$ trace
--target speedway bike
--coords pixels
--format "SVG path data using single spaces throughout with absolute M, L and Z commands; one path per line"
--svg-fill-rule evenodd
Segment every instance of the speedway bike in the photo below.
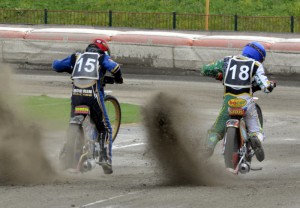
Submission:
M 245 121 L 244 116 L 247 110 L 247 101 L 243 99 L 239 98 L 233 98 L 228 101 L 229 106 L 228 110 L 230 118 L 226 123 L 226 131 L 225 135 L 223 139 L 223 152 L 225 164 L 226 169 L 235 174 L 241 173 L 243 174 L 247 173 L 251 170 L 261 170 L 261 168 L 256 169 L 251 167 L 251 159 L 255 153 L 251 146 L 251 142 L 248 133 Z M 261 127 L 263 126 L 263 115 L 260 106 L 255 102 L 259 99 L 255 97 L 252 99 L 255 103 L 256 108 Z
M 105 142 L 100 140 L 102 132 L 98 132 L 93 122 L 90 117 L 90 111 L 89 107 L 84 105 L 79 106 L 75 106 L 74 116 L 70 119 L 68 132 L 67 133 L 67 139 L 59 155 L 60 162 L 64 169 L 72 169 L 76 172 L 83 172 L 90 171 L 98 165 L 102 166 L 102 159 L 106 157 L 106 153 L 102 150 L 101 145 Z M 120 128 L 121 120 L 121 109 L 120 104 L 116 97 L 109 95 L 105 94 L 104 100 L 106 109 L 109 117 L 112 129 L 112 141 L 114 142 L 118 134 Z M 114 78 L 109 76 L 105 76 L 103 80 L 103 85 L 108 84 L 114 84 Z

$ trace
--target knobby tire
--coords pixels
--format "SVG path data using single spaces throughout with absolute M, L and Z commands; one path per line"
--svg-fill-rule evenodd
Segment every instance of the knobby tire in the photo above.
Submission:
M 104 99 L 106 108 L 110 121 L 112 128 L 112 141 L 114 142 L 118 134 L 120 128 L 121 122 L 121 107 L 119 102 L 114 96 L 110 95 L 106 95 Z
M 239 142 L 239 132 L 238 134 L 239 129 L 238 128 L 230 127 L 228 128 L 227 128 L 225 145 L 224 156 L 225 164 L 226 168 L 230 168 L 235 169 L 238 163 L 239 159 L 238 153 L 239 145 L 238 140 Z
M 262 129 L 263 127 L 263 116 L 262 111 L 260 107 L 256 102 L 255 105 L 257 110 L 258 118 L 260 122 Z

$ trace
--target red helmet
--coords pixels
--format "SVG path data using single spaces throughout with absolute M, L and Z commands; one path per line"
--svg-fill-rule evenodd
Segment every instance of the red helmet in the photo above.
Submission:
M 106 41 L 102 39 L 98 38 L 96 39 L 94 39 L 93 44 L 97 46 L 97 48 L 99 48 L 102 52 L 108 54 L 106 55 L 110 55 L 110 50 L 108 45 Z

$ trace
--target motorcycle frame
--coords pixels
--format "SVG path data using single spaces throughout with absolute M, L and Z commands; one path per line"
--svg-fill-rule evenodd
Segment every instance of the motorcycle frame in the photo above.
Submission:
M 239 161 L 236 167 L 233 171 L 233 173 L 238 174 L 240 167 L 241 164 L 244 163 L 248 165 L 250 171 L 250 163 L 246 161 L 246 155 L 248 151 L 247 145 L 248 141 L 248 137 L 246 125 L 243 117 L 239 117 L 241 118 L 230 118 L 226 123 L 226 130 L 227 132 L 227 128 L 231 127 L 239 129 L 240 134 L 239 135 Z M 225 133 L 224 143 L 225 145 L 226 141 L 226 135 Z M 224 144 L 223 150 L 223 153 L 225 150 L 225 146 Z M 254 155 L 250 154 L 251 157 Z

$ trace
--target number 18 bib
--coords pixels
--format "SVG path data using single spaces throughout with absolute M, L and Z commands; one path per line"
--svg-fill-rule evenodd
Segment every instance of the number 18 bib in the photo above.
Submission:
M 233 58 L 229 61 L 226 71 L 224 79 L 224 85 L 226 86 L 238 88 L 249 88 L 251 87 L 252 77 L 253 67 L 255 62 L 251 60 L 240 60 Z

